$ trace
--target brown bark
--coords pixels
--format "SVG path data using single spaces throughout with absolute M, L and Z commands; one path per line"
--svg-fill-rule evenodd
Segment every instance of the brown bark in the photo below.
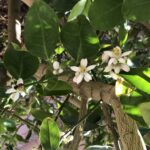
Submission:
M 21 41 L 21 34 L 20 36 L 21 30 L 21 26 L 19 20 L 20 4 L 20 0 L 8 0 L 8 43 L 10 44 L 11 42 L 18 43 L 18 45 Z
M 78 85 L 72 82 L 72 78 L 67 76 L 66 76 L 59 78 L 61 79 L 68 82 L 72 85 L 74 92 L 78 95 L 82 94 L 83 95 L 86 97 L 91 98 L 95 100 L 99 100 L 102 99 L 102 100 L 113 108 L 115 114 L 118 130 L 118 131 L 123 148 L 123 150 L 146 150 L 146 147 L 144 143 L 142 138 L 139 133 L 138 128 L 135 121 L 128 116 L 128 115 L 124 113 L 121 107 L 121 104 L 118 97 L 117 98 L 115 94 L 115 90 L 114 86 L 105 84 L 98 82 L 92 82 L 92 81 L 88 83 L 83 82 L 82 84 Z
M 83 132 L 84 128 L 85 120 L 81 122 L 76 128 L 74 134 L 74 139 L 71 143 L 69 147 L 69 150 L 77 150 L 79 146 L 79 144 L 83 138 Z M 81 104 L 80 108 L 79 119 L 80 120 L 86 115 L 87 111 L 87 102 L 88 100 L 85 96 L 84 99 L 81 100 Z
M 107 104 L 103 102 L 101 105 L 102 105 L 102 110 L 104 115 L 104 119 L 108 128 L 110 131 L 112 135 L 114 143 L 115 150 L 120 150 L 119 145 L 119 137 L 115 127 L 115 125 L 112 120 L 111 115 L 110 111 L 109 113 L 109 108 L 108 104 Z
M 79 85 L 73 83 L 72 76 L 64 75 L 63 75 L 59 77 L 59 79 L 68 82 L 73 87 L 73 91 L 76 95 L 80 95 L 82 99 L 92 98 L 93 99 L 99 101 L 99 100 L 103 100 L 103 102 L 109 105 L 113 108 L 115 114 L 116 120 L 117 125 L 118 129 L 119 136 L 122 144 L 123 150 L 146 150 L 146 147 L 140 134 L 138 130 L 138 128 L 135 121 L 128 116 L 128 115 L 123 112 L 119 98 L 115 96 L 115 90 L 114 86 L 106 84 L 99 82 L 92 81 L 87 83 L 88 82 L 83 82 Z M 45 73 L 46 68 L 44 64 L 44 68 L 43 73 Z M 39 72 L 39 70 L 35 76 L 38 76 L 39 78 L 38 72 Z M 39 75 L 42 76 L 42 73 Z M 40 70 L 42 70 L 41 67 Z

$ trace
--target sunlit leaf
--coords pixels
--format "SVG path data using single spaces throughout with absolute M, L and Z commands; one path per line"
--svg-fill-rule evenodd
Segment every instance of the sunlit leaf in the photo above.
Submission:
M 50 118 L 45 118 L 42 123 L 40 128 L 40 132 L 39 137 L 40 135 L 40 141 L 42 145 L 45 150 L 57 150 L 59 145 L 60 137 L 59 133 L 59 129 L 56 123 L 57 122 L 55 122 Z
M 51 7 L 50 9 L 50 6 L 41 0 L 36 0 L 33 4 L 31 8 L 30 8 L 26 17 L 25 24 L 24 34 L 25 44 L 27 48 L 32 54 L 42 58 L 48 59 L 53 53 L 59 38 L 59 34 L 58 21 L 57 17 L 55 13 Z
M 81 16 L 77 18 L 79 19 L 73 20 L 75 21 L 69 22 L 67 23 L 62 30 L 61 35 L 61 39 L 63 44 L 66 49 L 74 59 L 78 62 L 83 58 L 87 58 L 93 60 L 94 56 L 96 56 L 98 52 L 99 48 L 99 40 L 96 34 L 95 30 L 93 30 L 93 29 L 86 18 L 83 16 Z
M 68 18 L 68 21 L 71 21 L 75 19 L 80 15 L 85 15 L 87 18 L 89 8 L 91 3 L 91 0 L 80 0 L 73 8 L 71 11 L 71 12 Z
M 148 68 L 143 69 L 137 68 L 139 69 L 132 69 L 129 73 L 123 74 L 121 74 L 122 77 L 134 86 L 140 90 L 148 94 L 150 94 L 150 77 L 149 79 L 150 69 Z

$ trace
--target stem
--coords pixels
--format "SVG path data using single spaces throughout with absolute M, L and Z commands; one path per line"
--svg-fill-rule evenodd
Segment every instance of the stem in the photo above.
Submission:
M 20 44 L 21 41 L 20 40 L 21 36 L 20 38 L 21 34 L 20 36 L 21 31 L 19 30 L 21 30 L 21 26 L 19 22 L 19 18 L 20 6 L 20 1 L 18 0 L 8 0 L 8 42 L 10 46 L 11 42 L 13 42 L 19 44 Z
M 39 129 L 39 128 L 33 124 L 22 118 L 16 114 L 12 111 L 10 111 L 6 109 L 5 108 L 5 112 L 6 112 L 12 115 L 12 117 L 14 117 L 18 119 L 28 125 L 32 127 L 34 128 L 32 129 L 35 129 L 38 133 Z
M 70 95 L 68 95 L 65 100 L 63 104 L 61 106 L 55 118 L 55 120 L 56 122 L 62 110 L 68 101 L 70 97 Z

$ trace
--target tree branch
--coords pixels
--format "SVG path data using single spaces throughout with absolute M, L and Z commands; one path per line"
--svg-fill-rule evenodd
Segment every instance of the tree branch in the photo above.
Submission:
M 20 4 L 20 0 L 8 0 L 8 43 L 10 44 L 12 42 L 19 44 L 21 43 L 21 25 L 19 21 Z
M 93 82 L 93 81 L 86 83 L 88 82 L 84 82 L 79 85 L 77 85 L 72 81 L 72 77 L 68 76 L 61 76 L 60 78 L 61 80 L 69 82 L 72 86 L 73 87 L 73 91 L 78 95 L 80 95 L 82 90 L 82 93 L 84 93 L 84 96 L 88 98 L 93 98 L 91 99 L 97 100 L 102 99 L 104 103 L 108 104 L 108 105 L 112 106 L 113 109 L 115 114 L 118 130 L 122 145 L 123 145 L 123 150 L 146 150 L 146 147 L 140 134 L 139 133 L 138 128 L 135 121 L 128 116 L 128 115 L 123 112 L 119 98 L 115 96 L 115 90 L 114 86 L 105 84 L 98 82 Z

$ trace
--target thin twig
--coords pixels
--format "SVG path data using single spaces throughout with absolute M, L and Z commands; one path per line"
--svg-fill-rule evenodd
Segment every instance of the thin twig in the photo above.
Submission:
M 68 95 L 63 103 L 59 109 L 59 110 L 55 118 L 55 120 L 56 122 L 62 110 L 68 101 L 70 97 L 69 93 Z

